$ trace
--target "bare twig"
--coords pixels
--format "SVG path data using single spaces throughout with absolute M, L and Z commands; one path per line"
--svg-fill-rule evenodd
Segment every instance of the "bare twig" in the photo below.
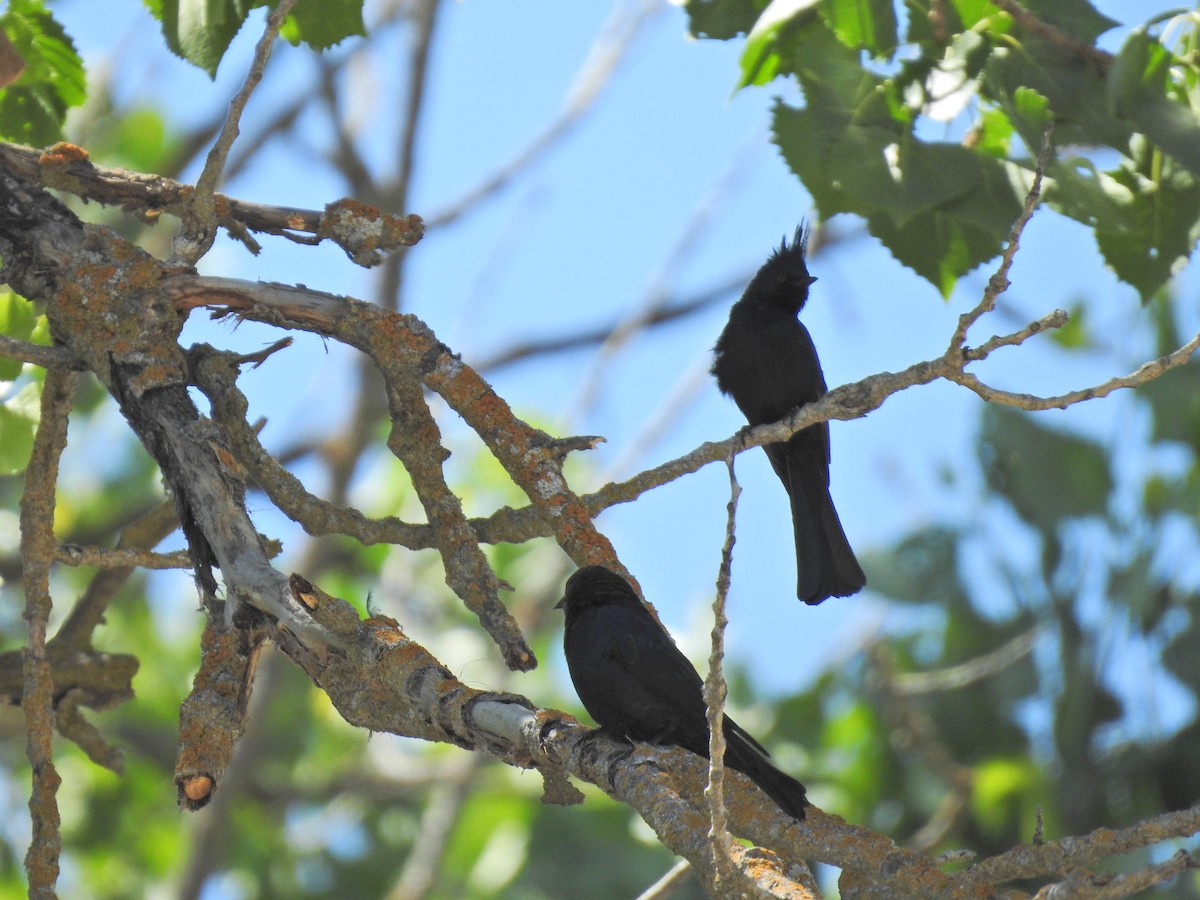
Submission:
M 464 767 L 448 779 L 444 778 L 433 782 L 406 862 L 393 888 L 387 895 L 387 900 L 421 900 L 429 895 L 436 881 L 450 839 L 484 760 L 480 754 L 471 755 L 470 765 Z
M 411 6 L 410 17 L 415 29 L 404 118 L 399 137 L 398 157 L 399 162 L 397 175 L 389 191 L 394 208 L 406 209 L 415 166 L 417 135 L 426 96 L 426 87 L 432 43 L 441 0 L 421 0 Z
M 1010 284 L 1007 276 L 1020 245 L 1020 239 L 1026 226 L 1040 202 L 1042 180 L 1053 149 L 1053 121 L 1045 131 L 1032 182 L 1024 200 L 1022 210 L 1012 228 L 1007 246 L 1002 254 L 1000 266 L 990 278 L 980 301 L 973 309 L 961 315 L 951 339 L 949 353 L 963 347 L 964 360 L 972 359 L 964 347 L 968 329 L 985 314 L 994 310 L 997 298 L 1007 290 Z M 1019 343 L 1022 341 L 1014 340 L 1009 343 Z
M 298 0 L 279 0 L 268 16 L 264 31 L 257 44 L 252 62 L 242 85 L 232 100 L 225 120 L 197 181 L 192 207 L 185 218 L 183 231 L 176 241 L 176 255 L 179 262 L 192 265 L 205 254 L 211 246 L 217 227 L 215 197 L 229 153 L 238 135 L 241 116 L 253 92 L 261 81 L 268 60 L 282 24 Z
M 692 875 L 692 869 L 690 863 L 685 859 L 681 859 L 674 865 L 660 878 L 639 895 L 635 900 L 664 900 L 672 895 L 682 887 Z
M 62 843 L 56 794 L 61 781 L 53 761 L 52 738 L 54 723 L 54 685 L 51 665 L 47 652 L 47 625 L 52 606 L 49 581 L 55 543 L 53 529 L 56 486 L 61 455 L 67 440 L 67 422 L 78 376 L 64 369 L 48 370 L 42 392 L 40 420 L 26 472 L 20 510 L 25 606 L 23 616 L 28 625 L 22 703 L 27 729 L 27 756 L 32 768 L 32 787 L 29 803 L 33 831 L 25 862 L 30 898 L 54 898 Z
M 894 690 L 896 677 L 890 652 L 884 644 L 876 643 L 868 652 L 869 682 L 877 692 L 891 741 L 907 754 L 915 753 L 949 788 L 949 792 L 931 818 L 908 842 L 914 849 L 925 850 L 932 848 L 956 823 L 965 810 L 973 788 L 974 770 L 956 760 L 941 738 L 934 720 L 911 696 Z
M 76 649 L 90 647 L 92 633 L 100 623 L 111 599 L 132 573 L 135 565 L 158 569 L 157 561 L 182 561 L 183 567 L 190 567 L 191 561 L 187 553 L 163 555 L 148 552 L 180 526 L 174 502 L 168 499 L 123 529 L 115 551 L 103 551 L 103 558 L 95 559 L 85 550 L 65 545 L 58 547 L 58 561 L 74 564 L 73 548 L 81 550 L 80 564 L 103 565 L 110 560 L 119 559 L 127 554 L 126 564 L 104 569 L 93 578 L 55 635 L 53 643 Z
M 23 361 L 45 368 L 64 368 L 81 371 L 85 368 L 83 362 L 65 347 L 40 345 L 0 335 L 0 356 Z
M 1159 815 L 1122 829 L 1100 828 L 1086 835 L 1066 837 L 1059 840 L 1018 846 L 1009 851 L 981 861 L 960 876 L 968 883 L 976 885 L 995 885 L 1018 879 L 1042 876 L 1068 876 L 1080 869 L 1087 869 L 1105 859 L 1137 850 L 1177 837 L 1190 837 L 1200 832 L 1200 804 L 1188 809 Z
M 736 537 L 736 511 L 741 489 L 736 477 L 734 463 L 735 457 L 731 454 L 727 460 L 731 496 L 727 505 L 727 521 L 713 604 L 714 621 L 711 631 L 711 648 L 708 671 L 704 684 L 704 695 L 709 733 L 709 779 L 706 791 L 710 815 L 709 841 L 716 871 L 716 882 L 719 888 L 731 891 L 737 878 L 729 854 L 729 841 L 724 800 L 724 761 L 726 745 L 723 727 L 724 707 L 728 689 L 723 675 L 724 633 L 728 621 L 724 610 L 731 578 L 732 552 Z
M 1108 873 L 1101 874 L 1075 873 L 1064 881 L 1045 886 L 1035 895 L 1034 900 L 1099 900 L 1132 896 L 1179 877 L 1189 870 L 1200 868 L 1196 861 L 1186 850 L 1180 849 L 1171 858 L 1160 863 L 1150 864 L 1131 872 L 1118 874 Z
M 328 239 L 340 245 L 354 261 L 372 266 L 382 258 L 379 254 L 419 242 L 425 229 L 420 217 L 413 215 L 387 215 L 363 203 L 347 200 L 335 201 L 320 211 L 250 202 L 216 194 L 217 222 L 244 241 L 245 230 L 275 235 L 309 246 Z M 94 165 L 82 149 L 69 144 L 58 144 L 44 151 L 0 142 L 0 163 L 32 182 L 106 205 L 114 205 L 152 220 L 164 212 L 184 218 L 190 213 L 193 190 L 189 185 L 158 175 L 148 175 Z
M 527 360 L 606 343 L 623 324 L 619 321 L 598 327 L 581 329 L 574 333 L 519 341 L 478 361 L 476 367 L 483 372 L 490 372 Z M 689 298 L 664 302 L 646 313 L 642 323 L 646 327 L 672 322 L 697 313 L 729 297 L 730 293 L 744 286 L 751 273 L 740 273 Z
M 1031 33 L 1039 35 L 1059 47 L 1094 64 L 1103 74 L 1113 63 L 1115 58 L 1112 54 L 1102 50 L 1044 21 L 1036 16 L 1016 0 L 993 0 L 996 6 L 1008 13 L 1020 26 Z
M 958 665 L 934 671 L 906 673 L 892 673 L 890 677 L 891 690 L 897 695 L 912 696 L 959 689 L 997 674 L 1031 653 L 1038 632 L 1036 628 L 1014 638 L 995 650 Z
M 669 285 L 678 280 L 678 270 L 693 253 L 703 233 L 717 213 L 740 174 L 744 171 L 752 150 L 762 146 L 765 138 L 756 132 L 743 142 L 724 172 L 702 196 L 656 271 L 651 277 L 645 294 L 622 318 L 607 336 L 582 378 L 573 399 L 568 405 L 576 419 L 582 417 L 594 404 L 604 380 L 603 375 L 618 352 L 637 334 L 657 322 L 664 311 L 669 297 Z
M 450 223 L 509 184 L 515 177 L 556 145 L 587 112 L 608 84 L 642 26 L 653 14 L 662 10 L 664 6 L 656 0 L 644 0 L 634 14 L 619 12 L 602 30 L 573 81 L 558 118 L 525 148 L 478 186 L 444 209 L 433 214 L 427 220 L 429 228 L 436 228 Z
M 186 551 L 174 551 L 170 553 L 159 553 L 147 550 L 128 548 L 114 548 L 90 547 L 71 544 L 63 544 L 58 547 L 54 561 L 73 566 L 87 566 L 111 569 L 142 568 L 154 570 L 177 569 L 185 569 L 191 567 L 191 561 Z

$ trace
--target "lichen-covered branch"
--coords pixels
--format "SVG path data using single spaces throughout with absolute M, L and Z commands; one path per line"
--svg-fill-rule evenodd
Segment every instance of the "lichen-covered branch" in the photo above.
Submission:
M 366 204 L 347 199 L 329 204 L 323 211 L 262 204 L 235 199 L 219 193 L 213 196 L 217 223 L 245 243 L 247 230 L 284 237 L 299 243 L 315 244 L 328 239 L 341 246 L 354 261 L 362 265 L 377 265 L 394 249 L 415 244 L 423 237 L 424 225 L 419 216 L 388 214 Z M 68 144 L 58 144 L 44 151 L 0 142 L 0 164 L 28 181 L 104 204 L 118 206 L 145 219 L 155 220 L 164 212 L 181 218 L 187 214 L 195 188 L 162 176 L 137 173 L 94 165 L 84 149 Z
M 29 803 L 33 834 L 25 860 L 30 898 L 54 898 L 61 848 L 60 816 L 56 796 L 61 780 L 53 761 L 54 691 L 53 671 L 47 650 L 47 626 L 52 607 L 49 578 L 54 556 L 55 539 L 53 530 L 56 488 L 60 458 L 67 441 L 67 425 L 77 379 L 74 373 L 64 370 L 48 371 L 42 392 L 40 420 L 27 469 L 20 510 L 21 542 L 25 604 L 23 615 L 29 629 L 24 657 L 21 702 L 27 728 L 26 751 L 32 770 L 32 786 Z
M 237 742 L 245 730 L 254 675 L 260 653 L 269 634 L 265 621 L 256 621 L 254 625 L 222 629 L 216 627 L 210 617 L 201 639 L 201 662 L 191 691 L 180 706 L 180 728 L 174 780 L 179 804 L 191 812 L 207 806 L 218 787 Z
M 1065 837 L 1059 840 L 1020 846 L 1001 854 L 981 861 L 962 874 L 963 879 L 976 885 L 999 884 L 1016 879 L 1043 876 L 1065 877 L 1089 869 L 1109 858 L 1145 848 L 1174 838 L 1189 837 L 1200 833 L 1200 803 L 1188 809 L 1162 814 L 1122 829 L 1100 828 L 1086 835 Z
M 203 306 L 246 318 L 322 334 L 360 349 L 370 357 L 390 384 L 415 373 L 476 431 L 516 484 L 523 489 L 542 524 L 578 565 L 603 564 L 624 572 L 607 538 L 593 526 L 592 513 L 562 477 L 562 455 L 576 444 L 559 441 L 521 421 L 478 373 L 461 361 L 419 319 L 380 308 L 355 299 L 276 284 L 252 283 L 234 279 L 179 275 L 168 278 L 163 287 L 178 306 L 185 310 Z
M 292 600 L 285 578 L 269 565 L 270 547 L 254 528 L 244 506 L 244 489 L 234 457 L 224 448 L 220 433 L 201 417 L 188 395 L 186 365 L 177 337 L 184 321 L 159 287 L 169 269 L 106 229 L 82 224 L 57 200 L 0 165 L 0 253 L 4 260 L 4 278 L 23 296 L 44 298 L 52 334 L 82 359 L 116 399 L 127 421 L 159 466 L 172 493 L 199 584 L 206 595 L 216 594 L 213 565 L 220 567 L 231 614 L 246 601 L 305 634 L 315 627 Z

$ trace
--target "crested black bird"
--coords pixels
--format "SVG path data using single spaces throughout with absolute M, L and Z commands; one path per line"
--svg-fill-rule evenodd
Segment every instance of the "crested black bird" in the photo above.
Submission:
M 808 299 L 810 285 L 818 279 L 809 274 L 806 262 L 808 231 L 801 223 L 790 246 L 785 239 L 760 268 L 730 312 L 728 323 L 717 341 L 712 369 L 720 390 L 732 398 L 752 426 L 776 422 L 796 408 L 819 399 L 828 391 L 816 349 L 798 315 Z M 797 597 L 814 606 L 830 596 L 850 596 L 863 588 L 866 578 L 846 538 L 829 491 L 830 440 L 827 421 L 802 430 L 784 442 L 766 444 L 763 448 L 790 498 L 797 563 Z
M 589 566 L 576 571 L 567 581 L 564 597 L 555 607 L 565 609 L 564 651 L 571 678 L 582 704 L 604 731 L 631 741 L 680 746 L 707 759 L 709 754 L 709 731 L 701 677 L 622 577 L 601 566 Z M 725 765 L 747 775 L 788 815 L 802 821 L 807 803 L 804 786 L 772 765 L 764 748 L 726 715 L 722 725 L 726 742 Z

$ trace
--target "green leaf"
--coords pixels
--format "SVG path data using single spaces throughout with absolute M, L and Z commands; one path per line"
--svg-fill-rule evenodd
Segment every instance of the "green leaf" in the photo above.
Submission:
M 1107 99 L 1111 112 L 1131 123 L 1132 127 L 1190 171 L 1193 175 L 1200 176 L 1200 119 L 1182 96 L 1172 96 L 1168 91 L 1171 67 L 1179 62 L 1159 41 L 1139 28 L 1131 34 L 1122 47 L 1109 73 Z
M 169 49 L 214 77 L 221 60 L 252 8 L 262 4 L 260 0 L 161 0 L 159 11 L 165 40 Z
M 1145 483 L 1142 496 L 1142 502 L 1148 516 L 1159 517 L 1169 511 L 1178 511 L 1191 518 L 1200 518 L 1200 471 L 1193 465 L 1183 478 L 1170 478 L 1160 475 L 1153 475 Z
M 995 158 L 1006 158 L 1011 150 L 1014 128 L 1008 116 L 998 109 L 987 109 L 982 112 L 974 132 L 974 149 Z
M 1024 35 L 1019 44 L 997 42 L 984 68 L 980 83 L 981 94 L 1009 114 L 1022 138 L 1035 155 L 1040 147 L 1048 112 L 1055 120 L 1055 141 L 1058 146 L 1076 144 L 1109 146 L 1124 154 L 1128 151 L 1130 124 L 1113 117 L 1106 99 L 1107 82 L 1103 74 L 1093 66 L 1081 62 L 1047 39 L 1034 35 Z
M 752 84 L 765 84 L 772 80 L 780 71 L 780 57 L 776 44 L 781 32 L 792 23 L 810 13 L 820 0 L 772 0 L 756 21 L 747 37 L 740 63 L 742 74 L 736 87 L 740 88 Z
M 24 387 L 15 395 L 0 405 L 0 475 L 11 475 L 23 471 L 27 466 L 39 417 L 41 386 L 40 382 L 32 382 Z
M 1200 684 L 1200 619 L 1193 614 L 1188 626 L 1173 637 L 1163 653 L 1163 663 L 1183 684 L 1190 685 Z M 1195 608 L 1196 596 L 1188 597 L 1190 607 Z
M 774 118 L 775 139 L 785 159 L 807 187 L 823 219 L 847 212 L 866 217 L 870 231 L 901 261 L 948 295 L 959 277 L 998 253 L 1018 212 L 1028 173 L 955 145 L 925 143 L 883 127 L 852 124 L 836 112 L 812 108 L 796 110 L 777 103 Z
M 282 36 L 294 45 L 303 42 L 318 51 L 328 49 L 349 36 L 364 36 L 366 32 L 362 16 L 363 0 L 300 0 L 292 10 L 281 31 Z
M 1145 302 L 1168 281 L 1175 270 L 1186 262 L 1200 237 L 1200 186 L 1190 173 L 1179 170 L 1163 173 L 1157 185 L 1125 167 L 1110 172 L 1114 180 L 1129 190 L 1128 203 L 1122 210 L 1127 226 L 1122 228 L 1096 227 L 1096 240 L 1105 260 L 1122 280 L 1138 289 Z
M 1052 534 L 1063 521 L 1070 518 L 1104 514 L 1113 485 L 1107 453 L 1096 442 L 1037 424 L 1033 415 L 991 404 L 985 407 L 978 450 L 989 486 L 1008 500 L 1021 518 L 1045 534 Z
M 1041 139 L 1053 118 L 1048 99 L 1033 89 L 1026 87 L 1020 87 L 1013 94 L 1013 116 L 1023 125 L 1022 132 L 1028 135 L 1027 142 L 1031 146 L 1039 146 Z M 1037 141 L 1030 140 L 1036 135 Z
M 1097 11 L 1089 0 L 1025 0 L 1024 5 L 1038 19 L 1054 26 L 1087 43 L 1094 42 L 1098 36 L 1121 24 Z
M 935 286 L 944 298 L 948 298 L 960 277 L 981 263 L 997 255 L 1001 249 L 1001 240 L 995 233 L 977 227 L 940 211 L 932 211 L 915 216 L 903 228 L 897 227 L 888 215 L 874 215 L 868 218 L 868 231 L 885 245 L 896 259 Z
M 1068 156 L 1048 162 L 1044 196 L 1046 204 L 1057 211 L 1074 219 L 1091 228 L 1128 233 L 1134 229 L 1135 223 L 1132 213 L 1135 192 L 1124 181 L 1097 169 L 1093 162 L 1083 157 Z
M 822 17 L 843 44 L 854 49 L 865 50 L 877 57 L 883 57 L 891 54 L 897 46 L 897 22 L 893 0 L 827 0 L 819 5 Z
M 689 20 L 689 32 L 696 37 L 722 40 L 728 40 L 741 34 L 748 33 L 768 4 L 768 0 L 689 0 L 685 7 Z
M 940 16 L 930 16 L 931 9 L 928 0 L 904 0 L 908 13 L 908 41 L 916 43 L 927 43 L 939 48 L 943 46 L 947 35 L 961 35 L 971 31 L 983 31 L 981 23 L 991 22 L 990 30 L 1005 32 L 1010 22 L 1006 17 L 998 16 L 996 6 L 989 0 L 951 0 L 936 7 Z
M 16 82 L 0 92 L 0 137 L 36 146 L 47 144 L 61 138 L 61 129 L 68 108 L 79 105 L 86 99 L 86 78 L 81 59 L 61 26 L 38 0 L 11 0 L 0 19 L 0 25 L 26 65 Z
M 33 334 L 39 318 L 34 311 L 32 303 L 20 296 L 8 291 L 2 291 L 0 295 L 0 334 L 21 341 L 28 341 Z M 14 381 L 24 365 L 21 361 L 8 358 L 0 358 L 0 381 Z
M 1169 96 L 1168 87 L 1170 67 L 1176 60 L 1157 40 L 1140 32 L 1135 32 L 1121 49 L 1109 82 L 1110 88 L 1118 83 L 1117 71 L 1124 67 L 1132 68 L 1141 77 L 1131 79 L 1132 89 L 1109 91 L 1109 100 L 1114 111 L 1191 173 L 1200 177 L 1200 121 L 1188 103 Z

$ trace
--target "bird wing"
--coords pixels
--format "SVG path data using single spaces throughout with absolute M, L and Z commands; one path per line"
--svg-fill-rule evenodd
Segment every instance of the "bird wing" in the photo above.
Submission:
M 653 670 L 656 689 L 667 696 L 682 697 L 700 692 L 702 697 L 703 682 L 695 668 L 657 624 L 653 622 L 656 633 L 643 629 L 625 631 L 613 642 L 613 660 L 631 673 Z
M 707 725 L 702 680 L 693 666 L 662 628 L 647 613 L 644 622 L 639 621 L 635 627 L 623 628 L 612 643 L 609 654 L 611 663 L 620 670 L 622 683 L 636 686 L 626 697 L 627 734 L 631 739 L 657 743 L 665 742 L 677 744 L 700 755 L 707 756 Z

